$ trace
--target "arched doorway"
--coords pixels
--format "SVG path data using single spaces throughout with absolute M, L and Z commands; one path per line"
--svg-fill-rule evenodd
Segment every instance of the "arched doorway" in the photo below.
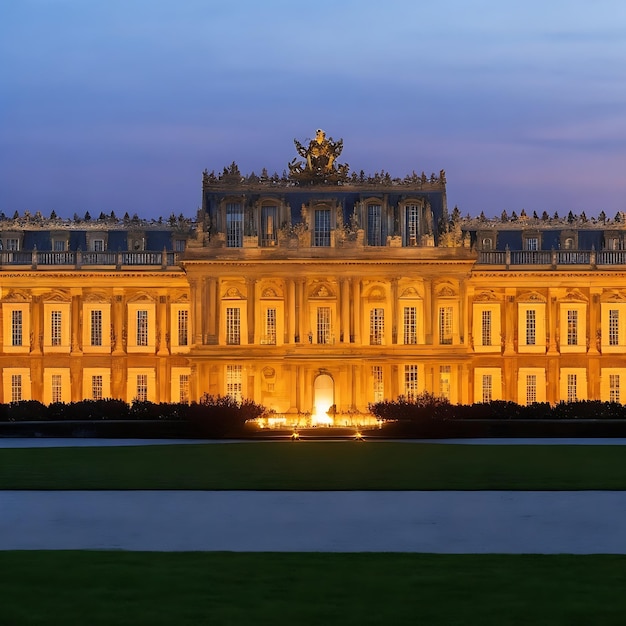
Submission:
M 313 425 L 329 425 L 333 424 L 333 416 L 328 414 L 329 410 L 334 403 L 334 382 L 331 376 L 327 374 L 319 374 L 314 381 L 314 388 L 313 407 L 311 419 Z

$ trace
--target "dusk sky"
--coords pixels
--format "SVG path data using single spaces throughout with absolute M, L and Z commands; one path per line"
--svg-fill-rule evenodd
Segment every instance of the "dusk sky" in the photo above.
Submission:
M 0 5 L 0 210 L 9 215 L 26 210 L 65 216 L 129 211 L 147 219 L 177 213 L 193 217 L 200 202 L 202 169 L 219 171 L 234 160 L 243 172 L 282 172 L 296 155 L 293 138 L 305 142 L 319 128 L 345 144 L 340 161 L 369 174 L 383 169 L 393 176 L 446 170 L 449 207 L 457 205 L 463 213 L 497 215 L 504 211 L 586 212 L 587 216 L 626 210 L 626 2 L 622 0 L 533 0 L 522 2 L 447 0 L 426 3 L 413 0 L 224 1 L 196 0 L 3 0 Z

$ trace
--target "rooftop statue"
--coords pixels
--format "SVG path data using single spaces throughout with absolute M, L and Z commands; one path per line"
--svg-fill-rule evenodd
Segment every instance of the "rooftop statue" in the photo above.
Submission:
M 332 137 L 326 138 L 326 133 L 321 129 L 317 129 L 315 138 L 309 141 L 308 147 L 303 146 L 298 140 L 294 139 L 294 144 L 299 155 L 304 158 L 305 162 L 299 161 L 295 157 L 289 165 L 290 178 L 302 183 L 321 183 L 325 182 L 334 183 L 346 180 L 349 168 L 348 164 L 339 164 L 335 162 L 343 150 L 343 140 L 334 141 Z

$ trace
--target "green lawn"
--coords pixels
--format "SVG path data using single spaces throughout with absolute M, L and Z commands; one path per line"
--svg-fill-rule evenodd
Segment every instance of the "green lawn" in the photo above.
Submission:
M 517 446 L 443 445 L 388 442 L 347 442 L 267 442 L 259 443 L 86 448 L 0 449 L 0 489 L 193 489 L 364 490 L 453 489 L 471 490 L 502 489 L 537 490 L 626 489 L 626 446 Z
M 164 625 L 295 625 L 386 625 L 419 624 L 452 626 L 457 624 L 558 626 L 623 625 L 626 608 L 626 556 L 450 555 L 392 554 L 158 553 L 90 552 L 0 552 L 0 624 L 7 625 Z

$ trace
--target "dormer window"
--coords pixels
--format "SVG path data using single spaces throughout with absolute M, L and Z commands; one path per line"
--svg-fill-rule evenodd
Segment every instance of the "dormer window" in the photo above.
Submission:
M 493 247 L 493 241 L 491 238 L 487 237 L 482 239 L 481 245 L 483 250 L 491 250 Z
M 539 242 L 539 237 L 535 235 L 529 235 L 523 237 L 524 250 L 531 251 L 536 251 L 540 249 Z

